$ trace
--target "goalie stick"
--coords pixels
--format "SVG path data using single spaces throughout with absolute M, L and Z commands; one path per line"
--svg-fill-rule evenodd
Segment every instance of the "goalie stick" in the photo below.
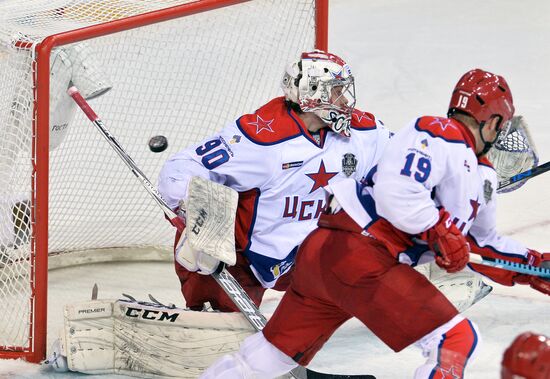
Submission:
M 168 206 L 158 191 L 152 184 L 146 176 L 138 167 L 134 160 L 130 157 L 116 139 L 106 128 L 101 120 L 82 96 L 76 87 L 72 86 L 67 92 L 81 109 L 98 130 L 141 183 L 162 210 L 166 216 L 175 226 L 184 228 L 184 224 L 177 214 Z M 261 331 L 265 325 L 267 321 L 266 319 L 234 277 L 227 270 L 222 262 L 216 271 L 211 275 L 227 294 L 251 324 L 257 331 Z M 318 372 L 299 366 L 290 372 L 294 378 L 303 379 L 376 379 L 371 375 L 345 375 L 324 373 Z
M 497 191 L 509 186 L 520 181 L 532 178 L 550 170 L 550 161 L 543 164 L 515 175 L 508 179 L 502 181 L 498 183 Z

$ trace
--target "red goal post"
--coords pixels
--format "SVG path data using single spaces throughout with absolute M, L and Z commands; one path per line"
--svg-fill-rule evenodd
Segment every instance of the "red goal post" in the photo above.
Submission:
M 86 44 L 87 59 L 98 64 L 112 84 L 112 90 L 92 101 L 118 139 L 153 181 L 164 160 L 176 151 L 209 135 L 242 113 L 252 111 L 270 98 L 280 95 L 278 85 L 285 64 L 305 49 L 327 49 L 328 0 L 197 0 L 5 0 L 0 3 L 0 302 L 3 313 L 0 322 L 0 358 L 22 358 L 36 363 L 46 356 L 48 268 L 54 256 L 63 265 L 90 261 L 90 256 L 115 251 L 107 260 L 139 258 L 137 251 L 159 250 L 168 257 L 173 232 L 140 185 L 79 112 L 63 128 L 67 129 L 62 142 L 53 148 L 50 142 L 50 119 L 61 92 L 52 92 L 60 80 L 50 67 L 61 48 Z M 147 150 L 147 139 L 156 134 L 165 134 L 170 142 L 168 151 L 156 155 Z M 86 257 L 82 260 L 72 259 L 79 251 Z

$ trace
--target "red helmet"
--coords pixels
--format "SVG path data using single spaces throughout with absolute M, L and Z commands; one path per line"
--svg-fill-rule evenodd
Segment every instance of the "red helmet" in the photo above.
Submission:
M 525 332 L 517 337 L 508 348 L 505 352 L 502 360 L 501 375 L 502 379 L 522 378 L 529 379 L 550 379 L 550 341 L 547 337 L 529 332 Z
M 449 118 L 454 112 L 459 111 L 465 113 L 471 116 L 479 123 L 485 122 L 494 116 L 500 116 L 501 120 L 500 125 L 504 125 L 507 121 L 511 120 L 515 110 L 511 92 L 507 83 L 503 77 L 480 69 L 475 69 L 468 72 L 462 76 L 454 88 L 449 106 L 448 112 Z

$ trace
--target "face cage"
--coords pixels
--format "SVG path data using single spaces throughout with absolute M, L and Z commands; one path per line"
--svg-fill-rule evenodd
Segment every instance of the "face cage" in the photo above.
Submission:
M 483 129 L 486 124 L 485 121 L 480 124 L 479 131 L 479 135 L 484 145 L 482 152 L 476 155 L 481 156 L 486 155 L 493 146 L 497 146 L 504 141 L 510 130 L 511 126 L 511 120 L 507 120 L 506 122 L 502 123 L 502 116 L 497 115 L 499 118 L 499 123 L 497 126 L 497 133 L 493 141 L 486 141 L 483 135 Z
M 354 78 L 351 76 L 345 79 L 333 79 L 318 83 L 321 96 L 319 99 L 305 99 L 300 105 L 303 112 L 312 112 L 318 115 L 323 121 L 329 125 L 332 130 L 345 136 L 350 136 L 351 117 L 356 103 Z M 341 94 L 331 102 L 332 90 L 337 87 L 342 87 Z M 334 105 L 344 96 L 349 102 L 344 105 Z
M 499 124 L 497 128 L 497 135 L 495 139 L 495 145 L 500 145 L 503 143 L 510 132 L 511 128 L 512 122 L 511 120 L 507 120 L 506 122 L 499 121 Z

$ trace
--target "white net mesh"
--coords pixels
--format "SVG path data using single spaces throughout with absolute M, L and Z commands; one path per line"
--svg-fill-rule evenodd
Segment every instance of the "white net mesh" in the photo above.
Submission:
M 63 96 L 68 81 L 85 83 L 70 52 L 70 48 L 79 50 L 78 62 L 104 85 L 113 87 L 110 91 L 89 101 L 108 128 L 151 181 L 155 182 L 162 163 L 172 154 L 221 128 L 227 122 L 245 112 L 250 112 L 271 98 L 280 95 L 279 84 L 284 66 L 302 51 L 313 48 L 315 41 L 315 0 L 277 1 L 259 0 L 217 9 L 87 40 L 83 49 L 81 43 L 65 46 L 65 50 L 54 49 L 51 56 L 50 103 L 51 138 L 49 181 L 49 253 L 58 256 L 71 256 L 70 251 L 151 247 L 169 250 L 173 237 L 173 230 L 139 182 L 81 112 Z M 172 0 L 117 0 L 5 0 L 0 2 L 0 297 L 3 311 L 0 323 L 0 350 L 28 349 L 31 345 L 33 316 L 31 287 L 33 264 L 31 257 L 34 231 L 42 226 L 33 224 L 33 153 L 34 50 L 28 46 L 39 44 L 46 36 L 191 2 Z M 148 138 L 159 134 L 168 137 L 169 147 L 163 153 L 153 154 L 147 147 Z M 89 67 L 100 67 L 100 73 L 93 70 Z

